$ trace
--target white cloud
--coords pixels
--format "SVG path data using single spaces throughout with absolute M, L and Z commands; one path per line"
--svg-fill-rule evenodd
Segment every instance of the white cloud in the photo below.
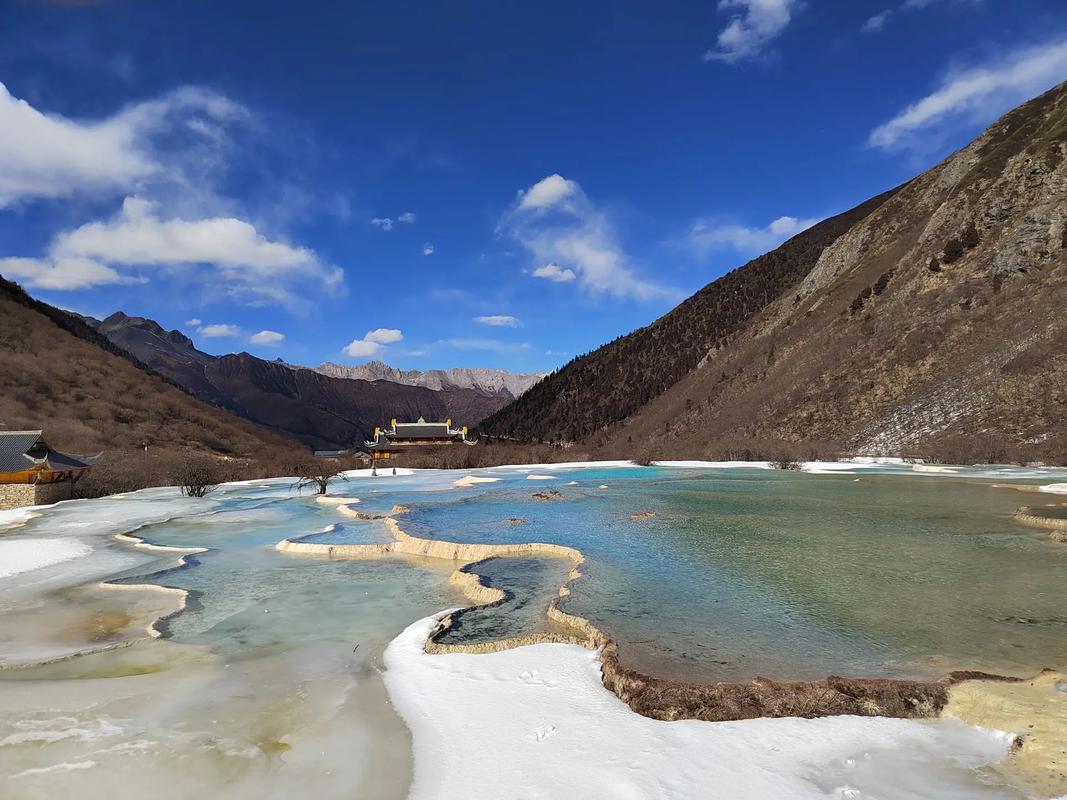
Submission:
M 386 232 L 393 230 L 395 223 L 413 224 L 416 220 L 416 215 L 412 212 L 404 212 L 394 219 L 390 217 L 375 217 L 370 220 L 370 224 Z
M 10 278 L 20 278 L 30 287 L 49 290 L 81 290 L 97 286 L 143 282 L 139 279 L 125 276 L 110 267 L 90 259 L 75 257 L 69 257 L 53 260 L 47 259 L 15 258 L 0 258 L 0 273 Z
M 986 123 L 1025 99 L 1032 97 L 1056 85 L 1067 76 L 1067 39 L 1014 52 L 993 63 L 955 72 L 946 77 L 935 91 L 910 105 L 893 118 L 871 132 L 868 141 L 869 146 L 887 149 L 919 143 L 918 134 L 927 133 L 941 125 Z
M 798 0 L 720 0 L 718 7 L 719 11 L 730 10 L 737 11 L 723 30 L 718 35 L 716 48 L 708 50 L 704 55 L 704 61 L 717 60 L 732 64 L 755 56 L 788 26 L 793 12 L 798 6 Z
M 384 349 L 384 345 L 401 342 L 404 338 L 401 330 L 397 329 L 378 328 L 367 332 L 363 338 L 354 340 L 344 348 L 344 354 L 354 358 L 365 358 L 379 354 Z
M 118 215 L 107 221 L 90 223 L 56 236 L 35 275 L 30 273 L 31 285 L 49 289 L 65 282 L 67 289 L 142 280 L 119 272 L 114 267 L 153 267 L 163 269 L 178 277 L 199 280 L 234 297 L 254 303 L 299 304 L 298 296 L 312 286 L 324 291 L 344 287 L 343 271 L 322 263 L 312 250 L 268 239 L 251 224 L 240 219 L 223 217 L 189 220 L 159 217 L 155 203 L 129 196 Z
M 519 208 L 524 210 L 545 209 L 555 206 L 564 200 L 573 196 L 581 191 L 577 183 L 566 179 L 558 174 L 553 174 L 536 183 L 527 190 L 519 192 Z
M 532 273 L 535 277 L 546 279 L 555 282 L 559 282 L 563 283 L 572 282 L 576 279 L 576 275 L 574 271 L 567 268 L 563 268 L 558 265 L 553 263 L 549 263 L 541 266 L 534 269 Z
M 762 228 L 756 228 L 733 224 L 720 224 L 707 220 L 699 220 L 693 224 L 685 240 L 688 247 L 700 257 L 705 257 L 713 251 L 727 249 L 747 255 L 757 255 L 770 251 L 789 238 L 819 222 L 821 218 L 810 218 L 800 219 L 789 216 L 781 216 Z
M 344 350 L 345 354 L 351 357 L 358 358 L 365 358 L 375 355 L 382 349 L 381 345 L 375 342 L 357 339 L 352 341 Z
M 887 9 L 868 18 L 861 28 L 861 32 L 866 33 L 872 33 L 882 31 L 889 18 L 893 13 L 891 9 Z
M 97 120 L 75 121 L 56 114 L 44 113 L 12 95 L 4 85 L 0 84 L 0 201 L 0 208 L 26 199 L 67 197 L 88 192 L 135 192 L 144 182 L 180 178 L 181 167 L 163 153 L 157 140 L 162 133 L 178 129 L 199 139 L 218 137 L 221 124 L 245 114 L 243 108 L 222 96 L 200 89 L 185 87 L 156 99 L 133 105 L 113 115 Z
M 473 318 L 473 322 L 493 327 L 509 327 L 516 328 L 521 326 L 520 320 L 514 316 L 506 315 L 488 315 L 486 316 L 477 316 Z
M 236 325 L 219 323 L 201 326 L 198 330 L 199 335 L 206 338 L 211 338 L 234 337 L 239 335 L 239 329 Z
M 422 250 L 422 255 L 427 256 L 434 254 L 434 245 L 430 243 L 424 243 Z
M 381 344 L 389 344 L 399 342 L 404 338 L 401 330 L 397 329 L 378 328 L 367 333 L 364 338 L 365 341 Z
M 606 216 L 595 208 L 577 182 L 554 174 L 518 194 L 517 204 L 501 221 L 497 232 L 506 233 L 523 245 L 541 265 L 533 270 L 534 276 L 561 282 L 573 282 L 591 294 L 643 300 L 677 296 L 676 292 L 638 276 L 618 241 L 614 230 Z M 549 209 L 561 212 L 550 215 L 542 213 Z
M 281 333 L 269 330 L 263 330 L 250 337 L 250 343 L 260 345 L 275 345 L 279 344 L 285 340 L 285 335 Z
M 198 318 L 191 318 L 184 323 L 188 326 L 193 327 L 201 326 L 202 320 Z

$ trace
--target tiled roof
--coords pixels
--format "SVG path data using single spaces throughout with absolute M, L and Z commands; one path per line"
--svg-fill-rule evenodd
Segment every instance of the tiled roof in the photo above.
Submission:
M 34 467 L 34 460 L 27 456 L 27 452 L 40 440 L 42 431 L 0 431 L 0 472 L 17 472 Z
M 19 472 L 32 469 L 41 469 L 61 471 L 87 468 L 92 461 L 54 451 L 41 438 L 42 431 L 0 431 L 0 473 L 9 472 Z

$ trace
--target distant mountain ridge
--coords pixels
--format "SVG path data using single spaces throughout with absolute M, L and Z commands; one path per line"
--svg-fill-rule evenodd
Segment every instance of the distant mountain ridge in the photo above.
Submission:
M 315 368 L 316 372 L 333 377 L 373 381 L 382 380 L 413 386 L 422 386 L 436 391 L 452 388 L 474 389 L 491 393 L 505 393 L 516 399 L 549 374 L 544 372 L 535 372 L 523 374 L 512 373 L 506 370 L 483 368 L 460 368 L 421 370 L 402 370 L 376 360 L 357 366 L 346 366 L 326 361 Z
M 167 331 L 153 320 L 117 312 L 102 320 L 80 316 L 81 321 L 144 365 L 182 387 L 200 399 L 274 431 L 297 438 L 315 449 L 359 447 L 377 426 L 394 419 L 452 419 L 458 424 L 473 426 L 514 398 L 505 386 L 507 373 L 481 376 L 488 388 L 482 388 L 478 381 L 441 381 L 439 388 L 384 379 L 336 376 L 278 361 L 268 361 L 245 352 L 216 356 L 199 351 L 189 337 L 177 330 Z

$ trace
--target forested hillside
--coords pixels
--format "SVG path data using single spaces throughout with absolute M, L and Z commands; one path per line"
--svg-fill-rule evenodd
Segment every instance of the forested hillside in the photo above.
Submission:
M 524 439 L 573 441 L 590 435 L 606 425 L 623 419 L 671 387 L 691 370 L 712 350 L 724 346 L 750 319 L 780 295 L 800 282 L 814 267 L 823 251 L 848 229 L 874 211 L 892 195 L 896 189 L 873 198 L 851 210 L 824 221 L 790 239 L 779 248 L 753 260 L 709 284 L 653 324 L 637 330 L 571 362 L 530 389 L 516 401 L 485 420 L 478 428 L 488 434 Z

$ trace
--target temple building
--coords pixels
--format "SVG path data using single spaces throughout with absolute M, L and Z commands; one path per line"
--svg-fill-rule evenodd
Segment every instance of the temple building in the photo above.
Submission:
M 456 429 L 452 427 L 452 419 L 441 422 L 427 422 L 422 417 L 415 423 L 398 423 L 396 419 L 391 420 L 391 425 L 389 429 L 375 428 L 374 439 L 365 443 L 367 449 L 375 461 L 391 458 L 394 455 L 413 448 L 447 446 L 458 444 L 472 445 L 476 442 L 467 439 L 467 428 Z
M 26 506 L 51 504 L 72 497 L 74 484 L 91 466 L 96 457 L 73 456 L 61 453 L 52 449 L 42 437 L 42 431 L 0 431 L 0 510 Z

